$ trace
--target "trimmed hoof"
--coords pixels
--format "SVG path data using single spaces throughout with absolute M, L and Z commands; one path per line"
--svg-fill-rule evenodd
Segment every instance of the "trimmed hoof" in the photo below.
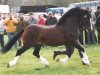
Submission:
M 49 67 L 49 65 L 45 65 L 45 67 Z
M 7 64 L 7 68 L 10 68 L 10 66 L 11 65 Z
M 92 63 L 92 60 L 90 60 L 90 63 Z
M 60 58 L 59 58 L 55 61 L 58 62 L 59 62 Z
M 54 61 L 57 55 L 58 55 L 58 51 L 54 51 L 53 59 Z
M 66 58 L 62 59 L 58 58 L 57 61 L 58 62 L 62 64 L 65 64 L 67 60 Z
M 90 63 L 86 63 L 82 61 L 82 64 L 88 66 L 90 66 Z

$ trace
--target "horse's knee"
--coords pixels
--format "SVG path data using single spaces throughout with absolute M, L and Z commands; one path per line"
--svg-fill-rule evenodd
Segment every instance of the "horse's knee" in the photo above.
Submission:
M 82 48 L 80 49 L 79 50 L 79 51 L 84 52 L 86 51 L 84 50 L 86 49 Z
M 70 47 L 68 48 L 67 49 L 67 54 L 69 58 L 70 58 L 74 51 L 74 47 Z
M 37 57 L 38 58 L 40 58 L 39 51 L 40 53 L 41 45 L 36 45 L 34 50 L 33 55 Z
M 24 51 L 20 49 L 21 50 L 17 50 L 16 56 L 21 55 Z
M 36 55 L 35 51 L 34 53 L 33 51 L 33 55 Z
M 18 50 L 17 51 L 16 56 L 20 55 L 25 52 L 28 48 L 31 48 L 29 47 L 25 46 L 27 47 L 23 47 Z
M 33 54 L 35 56 L 38 58 L 40 57 L 39 53 L 38 53 L 34 51 Z

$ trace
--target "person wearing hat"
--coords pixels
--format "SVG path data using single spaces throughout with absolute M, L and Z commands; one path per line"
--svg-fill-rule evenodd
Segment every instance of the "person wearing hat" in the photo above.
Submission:
M 45 24 L 48 25 L 53 25 L 57 23 L 57 18 L 55 17 L 54 16 L 52 12 L 49 12 L 48 15 L 48 17 Z

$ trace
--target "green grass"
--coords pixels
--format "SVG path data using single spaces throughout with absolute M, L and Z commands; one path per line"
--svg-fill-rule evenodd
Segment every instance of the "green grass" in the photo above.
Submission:
M 81 64 L 83 63 L 81 63 L 79 55 L 77 50 L 75 48 L 75 51 L 72 56 L 67 62 L 68 63 L 62 64 L 61 64 L 57 62 L 52 59 L 54 49 L 55 50 L 60 50 L 64 49 L 64 46 L 54 47 L 46 47 L 42 48 L 40 54 L 46 58 L 49 62 L 50 63 L 50 67 L 46 67 L 41 63 L 39 59 L 38 59 L 34 56 L 32 54 L 33 50 L 32 48 L 25 52 L 21 57 L 18 62 L 16 66 L 9 68 L 7 68 L 7 63 L 12 59 L 13 59 L 16 53 L 16 50 L 12 48 L 8 53 L 4 54 L 1 54 L 0 52 L 0 75 L 100 75 L 100 45 L 98 44 L 94 45 L 84 45 L 84 47 L 86 50 L 87 54 L 90 59 L 91 60 L 92 60 L 91 66 L 85 66 Z M 56 58 L 60 58 L 58 57 L 64 58 L 65 56 L 65 55 L 61 55 Z

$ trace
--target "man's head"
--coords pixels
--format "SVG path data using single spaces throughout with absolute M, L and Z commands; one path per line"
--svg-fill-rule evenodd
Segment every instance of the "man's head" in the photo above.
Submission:
M 100 10 L 100 6 L 97 6 L 97 10 Z
M 9 14 L 8 12 L 8 17 L 11 18 L 12 18 L 13 14 L 10 12 Z
M 30 19 L 33 18 L 34 14 L 35 13 L 31 12 L 30 11 L 29 16 Z
M 49 17 L 53 17 L 53 13 L 51 12 L 48 13 Z

